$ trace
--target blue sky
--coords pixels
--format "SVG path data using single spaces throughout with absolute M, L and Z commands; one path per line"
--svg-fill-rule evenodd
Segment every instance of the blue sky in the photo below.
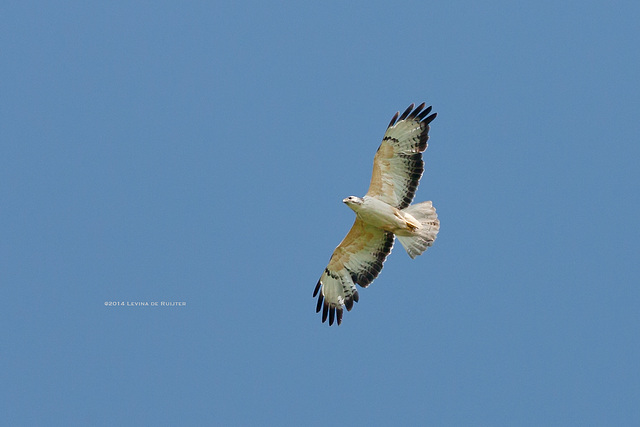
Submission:
M 640 272 L 638 261 L 640 66 L 640 7 L 637 2 L 407 2 L 397 5 L 387 2 L 24 2 L 0 5 L 0 141 L 0 277 L 3 301 L 1 342 L 2 419 L 8 425 L 318 425 L 337 422 L 358 425 L 630 425 L 640 422 Z M 380 275 L 337 329 L 321 323 L 311 293 L 333 250 L 351 226 L 354 214 L 340 200 L 367 192 L 373 156 L 393 113 L 424 100 L 438 112 L 425 158 L 427 168 L 415 201 L 433 200 L 442 222 L 435 246 L 413 261 L 397 244 Z M 187 302 L 184 307 L 104 306 L 106 302 Z

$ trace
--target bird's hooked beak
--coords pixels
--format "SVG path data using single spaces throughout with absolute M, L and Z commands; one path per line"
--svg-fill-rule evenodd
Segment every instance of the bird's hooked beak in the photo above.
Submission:
M 355 210 L 362 204 L 362 200 L 358 198 L 353 196 L 346 197 L 348 198 L 343 199 L 343 203 L 344 203 L 352 209 Z

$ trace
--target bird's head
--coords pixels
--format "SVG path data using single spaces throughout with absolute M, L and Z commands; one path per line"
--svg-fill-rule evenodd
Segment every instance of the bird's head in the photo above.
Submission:
M 344 203 L 348 206 L 355 211 L 363 204 L 364 200 L 361 198 L 354 196 L 350 196 L 344 199 L 343 200 L 343 204 Z

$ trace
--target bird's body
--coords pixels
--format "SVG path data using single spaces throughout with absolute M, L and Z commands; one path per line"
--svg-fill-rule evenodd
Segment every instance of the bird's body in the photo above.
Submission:
M 356 284 L 366 287 L 376 278 L 397 237 L 411 258 L 418 256 L 433 244 L 439 230 L 439 221 L 431 201 L 411 205 L 414 196 L 424 169 L 422 152 L 426 150 L 430 122 L 436 117 L 436 113 L 429 115 L 431 107 L 426 108 L 424 103 L 414 109 L 413 103 L 399 118 L 399 112 L 394 116 L 376 153 L 369 190 L 364 197 L 349 196 L 343 200 L 356 214 L 356 219 L 350 231 L 334 251 L 329 262 L 315 288 L 314 297 L 318 295 L 316 311 L 322 310 L 322 321 L 329 319 L 330 326 L 337 319 L 338 324 L 342 322 L 343 306 L 350 310 L 359 299 Z
M 367 224 L 392 233 L 395 235 L 409 236 L 422 226 L 411 214 L 402 211 L 384 202 L 372 197 L 364 195 L 361 203 L 355 203 L 351 200 L 355 196 L 345 199 L 345 203 L 352 209 L 361 220 Z

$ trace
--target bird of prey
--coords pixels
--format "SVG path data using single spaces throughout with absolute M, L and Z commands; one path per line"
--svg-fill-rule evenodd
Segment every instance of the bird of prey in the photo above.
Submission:
M 342 201 L 356 213 L 355 222 L 346 236 L 333 252 L 329 262 L 315 288 L 313 296 L 318 297 L 316 312 L 322 311 L 322 323 L 329 319 L 329 325 L 342 323 L 343 307 L 350 311 L 360 298 L 355 285 L 366 287 L 378 276 L 385 260 L 391 251 L 396 236 L 412 259 L 421 254 L 432 245 L 438 233 L 440 224 L 431 201 L 411 205 L 424 169 L 422 153 L 426 150 L 430 123 L 435 119 L 437 113 L 429 114 L 433 108 L 422 103 L 416 109 L 412 103 L 400 116 L 398 111 L 392 118 L 374 158 L 373 171 L 369 189 L 364 197 L 349 196 Z

